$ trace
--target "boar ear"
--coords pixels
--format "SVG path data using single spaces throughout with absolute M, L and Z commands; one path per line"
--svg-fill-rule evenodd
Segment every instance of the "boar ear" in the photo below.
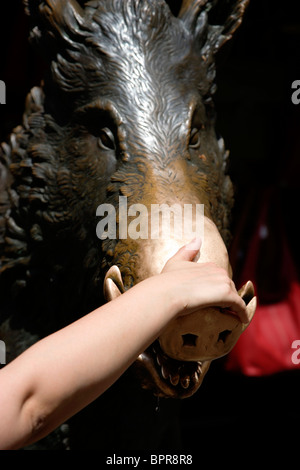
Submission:
M 23 0 L 24 2 L 26 13 L 30 16 L 31 22 L 31 31 L 30 40 L 39 44 L 45 40 L 56 49 L 55 44 L 63 42 L 71 43 L 75 42 L 71 38 L 79 34 L 81 29 L 85 21 L 84 14 L 84 10 L 81 6 L 79 1 L 73 0 L 63 1 L 65 0 Z
M 197 22 L 199 15 L 205 8 L 208 2 L 208 0 L 182 0 L 182 2 L 180 10 L 178 16 L 185 24 L 188 30 L 189 29 L 195 29 L 195 26 Z
M 189 29 L 201 43 L 208 41 L 213 53 L 217 52 L 220 47 L 231 38 L 235 31 L 240 25 L 247 6 L 250 0 L 183 0 L 181 8 L 178 16 L 185 24 L 187 29 Z

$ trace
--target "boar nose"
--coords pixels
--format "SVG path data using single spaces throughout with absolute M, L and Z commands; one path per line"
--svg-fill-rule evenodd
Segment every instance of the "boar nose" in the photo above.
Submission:
M 207 308 L 186 316 L 180 317 L 175 320 L 159 338 L 160 345 L 163 351 L 170 357 L 178 360 L 189 361 L 200 361 L 213 360 L 226 354 L 233 348 L 242 332 L 247 328 L 254 314 L 256 307 L 256 297 L 254 297 L 254 288 L 250 280 L 240 289 L 239 294 L 244 300 L 247 306 L 247 311 L 249 322 L 245 324 L 240 321 L 238 317 L 225 309 L 215 308 Z

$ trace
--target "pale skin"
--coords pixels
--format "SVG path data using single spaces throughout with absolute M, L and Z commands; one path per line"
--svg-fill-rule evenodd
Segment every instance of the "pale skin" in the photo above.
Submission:
M 0 449 L 18 449 L 37 441 L 44 437 L 66 420 L 97 398 L 115 382 L 147 347 L 156 339 L 171 320 L 180 315 L 186 315 L 207 306 L 218 306 L 229 309 L 238 315 L 242 322 L 248 322 L 245 303 L 238 294 L 234 285 L 224 270 L 211 263 L 191 263 L 199 251 L 201 241 L 193 242 L 193 251 L 187 245 L 181 248 L 166 264 L 161 274 L 141 282 L 122 295 L 61 330 L 39 341 L 0 371 Z

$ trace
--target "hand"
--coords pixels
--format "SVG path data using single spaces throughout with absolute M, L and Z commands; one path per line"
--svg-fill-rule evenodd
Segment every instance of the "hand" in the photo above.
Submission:
M 180 311 L 177 315 L 182 315 L 194 312 L 202 308 L 211 307 L 216 307 L 225 308 L 237 315 L 243 323 L 248 323 L 249 319 L 247 315 L 245 302 L 238 294 L 234 284 L 225 270 L 213 263 L 201 263 L 201 253 L 200 256 L 200 262 L 193 262 L 199 255 L 201 244 L 201 240 L 197 239 L 189 244 L 182 247 L 165 265 L 162 271 L 162 275 L 168 275 L 173 285 L 173 294 L 179 298 L 179 307 Z

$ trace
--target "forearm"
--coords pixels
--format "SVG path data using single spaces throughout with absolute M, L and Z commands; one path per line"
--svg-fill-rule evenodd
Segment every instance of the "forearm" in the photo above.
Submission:
M 178 315 L 186 315 L 204 307 L 217 306 L 229 308 L 239 316 L 241 320 L 247 322 L 247 314 L 245 304 L 236 291 L 235 287 L 225 271 L 209 263 L 191 263 L 199 249 L 191 250 L 183 247 L 169 260 L 161 274 L 145 280 L 117 298 L 67 327 L 42 340 L 25 352 L 0 372 L 0 448 L 18 448 L 41 438 L 88 404 L 104 392 L 160 334 L 170 321 Z
M 0 386 L 5 385 L 0 394 L 1 399 L 6 400 L 2 393 L 10 386 L 14 388 L 16 394 L 19 389 L 21 397 L 16 396 L 15 405 L 21 407 L 21 413 L 13 412 L 6 412 L 7 420 L 13 419 L 17 421 L 0 423 L 0 448 L 24 445 L 41 438 L 103 393 L 134 361 L 137 357 L 158 335 L 174 315 L 174 307 L 170 304 L 169 309 L 162 290 L 151 297 L 151 302 L 147 300 L 147 293 L 158 285 L 150 278 L 141 286 L 137 286 L 113 301 L 96 310 L 60 331 L 46 338 L 35 345 L 0 372 Z M 13 439 L 8 435 L 12 428 Z M 29 440 L 22 438 L 30 434 Z

